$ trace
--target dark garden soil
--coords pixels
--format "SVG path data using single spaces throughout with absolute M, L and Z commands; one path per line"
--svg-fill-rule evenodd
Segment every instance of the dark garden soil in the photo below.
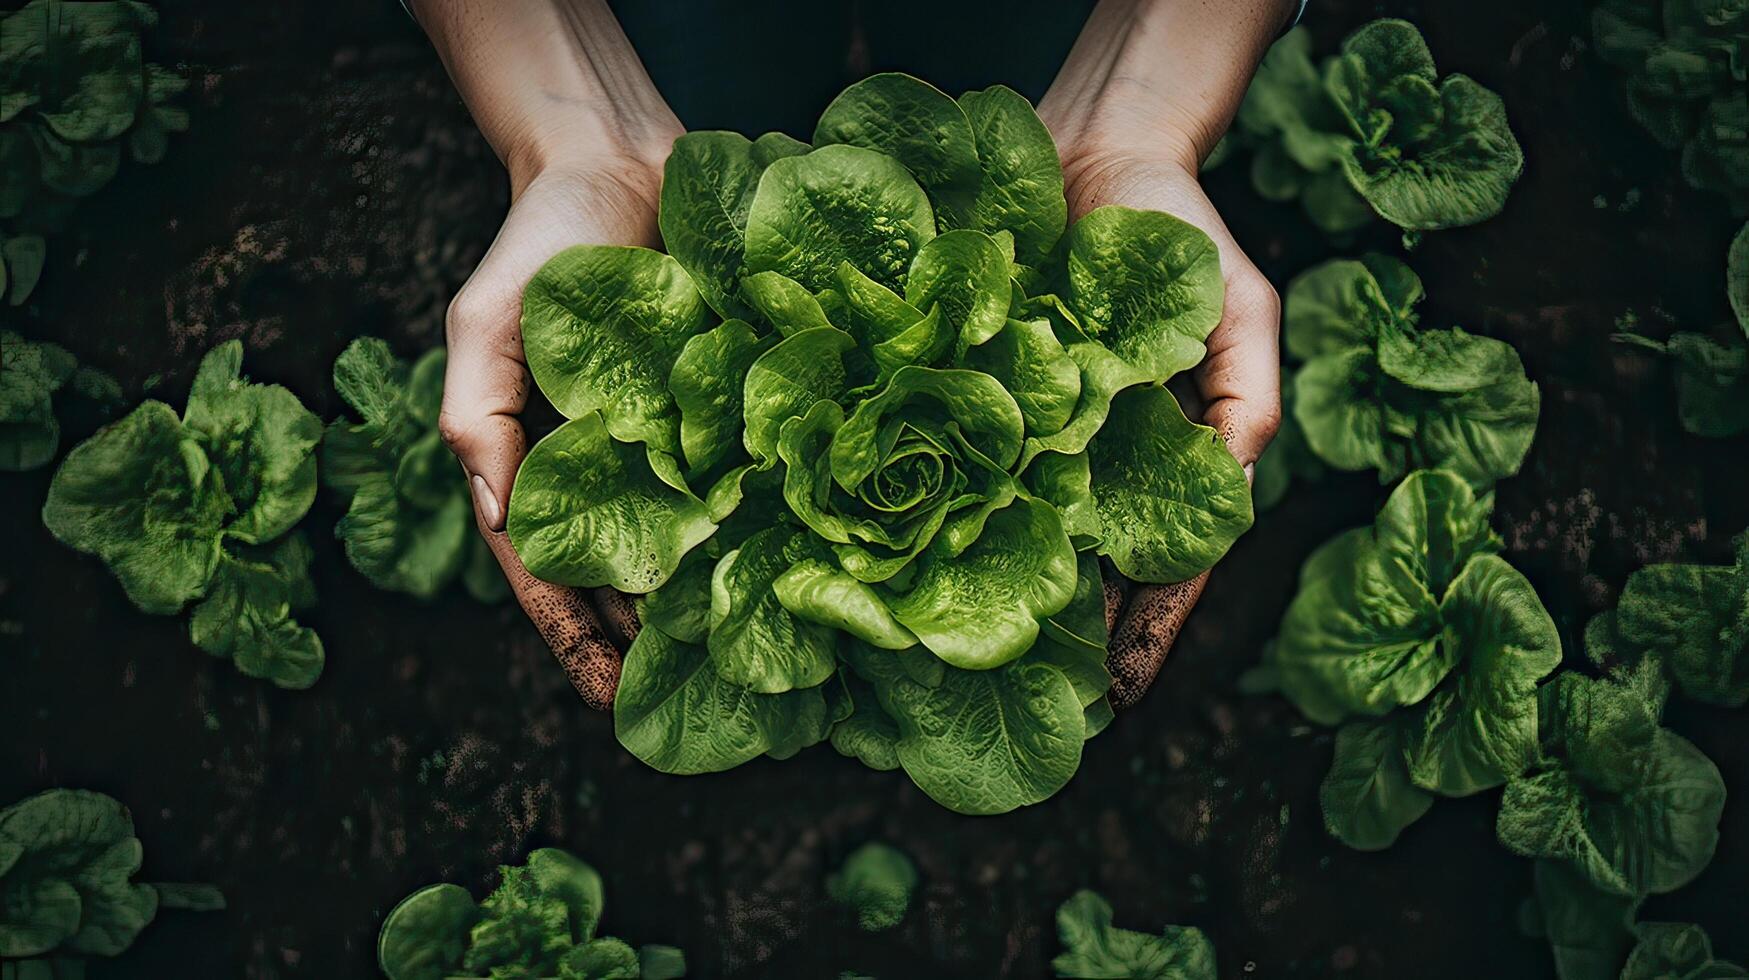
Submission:
M 1366 473 L 1298 487 L 1224 561 L 1151 694 L 1090 745 L 1078 777 L 1054 800 L 1003 818 L 961 818 L 935 805 L 898 773 L 872 773 L 824 748 L 710 777 L 655 774 L 617 747 L 609 717 L 585 710 L 521 613 L 455 595 L 427 604 L 369 588 L 327 533 L 340 511 L 325 494 L 310 516 L 321 605 L 302 618 L 326 640 L 327 670 L 310 692 L 277 691 L 192 648 L 183 620 L 137 613 L 104 567 L 53 542 L 37 516 L 52 468 L 0 480 L 0 803 L 55 785 L 100 789 L 131 805 L 146 849 L 144 880 L 205 880 L 225 890 L 228 912 L 163 914 L 123 959 L 94 965 L 92 977 L 371 978 L 381 917 L 413 887 L 440 879 L 486 891 L 499 864 L 547 843 L 568 847 L 604 873 L 610 934 L 683 946 L 696 977 L 830 978 L 847 969 L 885 978 L 1043 977 L 1057 948 L 1051 913 L 1077 887 L 1099 889 L 1130 928 L 1193 923 L 1213 937 L 1223 977 L 1473 978 L 1551 976 L 1546 948 L 1516 928 L 1531 869 L 1493 841 L 1497 792 L 1439 804 L 1388 852 L 1358 854 L 1326 836 L 1316 800 L 1332 739 L 1278 699 L 1240 696 L 1234 684 L 1275 630 L 1302 556 L 1336 530 L 1366 521 L 1383 494 Z M 251 376 L 288 385 L 324 418 L 340 414 L 329 365 L 353 336 L 376 333 L 410 354 L 440 342 L 443 307 L 491 240 L 507 199 L 504 177 L 421 35 L 392 0 L 330 5 L 164 0 L 155 54 L 192 72 L 192 128 L 157 167 L 128 167 L 52 246 L 47 275 L 26 309 L 4 312 L 26 336 L 56 340 L 121 379 L 130 396 L 181 403 L 201 351 L 241 336 Z M 1324 51 L 1360 22 L 1386 12 L 1420 23 L 1443 69 L 1467 72 L 1503 94 L 1529 163 L 1502 216 L 1475 228 L 1429 235 L 1409 257 L 1427 284 L 1424 323 L 1462 326 L 1513 342 L 1544 395 L 1540 436 L 1521 475 L 1499 486 L 1496 525 L 1558 622 L 1572 659 L 1585 618 L 1611 604 L 1627 573 L 1649 560 L 1724 560 L 1729 536 L 1749 524 L 1749 444 L 1684 436 L 1661 365 L 1609 339 L 1630 310 L 1645 330 L 1701 329 L 1726 317 L 1724 251 L 1738 224 L 1721 200 L 1686 188 L 1675 163 L 1624 114 L 1617 79 L 1587 50 L 1588 25 L 1579 2 L 1314 3 L 1308 19 Z M 1648 903 L 1645 918 L 1700 921 L 1726 957 L 1749 960 L 1749 715 L 1675 702 L 1666 720 L 1716 760 L 1733 792 L 1717 859 L 1694 885 Z M 1260 202 L 1232 163 L 1208 179 L 1240 241 L 1278 284 L 1324 256 L 1402 248 L 1383 225 L 1335 251 L 1292 208 Z M 916 858 L 924 883 L 912 913 L 895 933 L 868 935 L 823 897 L 825 874 L 868 839 L 893 841 Z M 103 421 L 71 413 L 68 445 Z

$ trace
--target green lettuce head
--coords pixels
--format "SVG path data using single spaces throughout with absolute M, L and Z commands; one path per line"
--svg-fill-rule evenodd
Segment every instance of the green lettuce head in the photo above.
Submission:
M 1100 556 L 1141 582 L 1182 582 L 1208 569 L 1252 522 L 1246 478 L 1212 429 L 1191 423 L 1162 382 L 1200 362 L 1224 292 L 1215 247 L 1204 233 L 1166 214 L 1106 206 L 1068 226 L 1056 147 L 1029 103 L 1001 86 L 954 99 L 907 75 L 879 75 L 852 86 L 825 110 L 811 147 L 777 134 L 691 133 L 677 141 L 666 168 L 659 221 L 668 250 L 583 245 L 555 255 L 525 290 L 523 328 L 529 367 L 545 395 L 569 420 L 530 451 L 511 494 L 507 532 L 530 572 L 556 584 L 614 587 L 639 595 L 644 629 L 628 653 L 615 710 L 620 740 L 645 761 L 670 773 L 721 770 L 766 753 L 783 757 L 824 739 L 878 768 L 902 767 L 935 798 L 961 812 L 1000 812 L 1050 796 L 1074 773 L 1083 739 L 1109 716 Z

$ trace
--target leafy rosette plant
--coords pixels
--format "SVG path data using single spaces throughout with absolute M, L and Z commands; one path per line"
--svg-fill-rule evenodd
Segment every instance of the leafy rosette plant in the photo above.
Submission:
M 1662 670 L 1682 693 L 1695 700 L 1728 707 L 1740 707 L 1749 702 L 1749 536 L 1737 537 L 1733 565 L 1666 563 L 1642 567 L 1629 576 L 1615 609 L 1598 614 L 1586 625 L 1586 654 L 1601 666 L 1619 670 L 1646 664 Z
M 1604 60 L 1627 73 L 1626 102 L 1633 117 L 1664 147 L 1680 150 L 1683 176 L 1694 187 L 1727 194 L 1739 210 L 1749 209 L 1749 94 L 1741 52 L 1749 36 L 1749 9 L 1738 3 L 1695 3 L 1688 0 L 1601 0 L 1591 13 L 1597 52 Z
M 1411 23 L 1385 18 L 1360 27 L 1343 42 L 1340 52 L 1318 66 L 1312 61 L 1310 35 L 1299 27 L 1278 41 L 1261 64 L 1237 117 L 1239 142 L 1257 147 L 1249 171 L 1256 191 L 1270 200 L 1299 200 L 1315 225 L 1332 234 L 1355 230 L 1376 215 L 1410 232 L 1474 224 L 1499 213 L 1524 163 L 1499 96 L 1461 73 L 1440 77 L 1424 39 Z
M 620 939 L 596 934 L 605 904 L 601 877 L 594 869 L 563 850 L 548 848 L 532 851 L 523 867 L 501 866 L 501 885 L 479 904 L 462 887 L 450 883 L 428 886 L 403 899 L 385 918 L 378 940 L 378 964 L 389 980 L 464 980 L 468 978 L 527 978 L 543 980 L 671 980 L 685 975 L 684 953 L 671 946 L 649 945 L 635 949 Z
M 1438 468 L 1458 473 L 1479 490 L 1517 472 L 1533 441 L 1541 403 L 1538 386 L 1527 378 L 1515 349 L 1505 342 L 1461 330 L 1419 328 L 1414 308 L 1424 296 L 1420 280 L 1405 264 L 1386 256 L 1368 255 L 1359 260 L 1332 260 L 1306 271 L 1289 283 L 1285 304 L 1285 346 L 1290 357 L 1302 362 L 1293 378 L 1292 412 L 1308 446 L 1324 463 L 1341 470 L 1376 469 L 1382 484 L 1392 482 L 1411 469 Z
M 1749 431 L 1749 326 L 1749 225 L 1742 227 L 1735 236 L 1726 255 L 1726 290 L 1735 319 L 1707 332 L 1677 331 L 1661 342 L 1630 331 L 1618 333 L 1615 339 L 1664 354 L 1671 362 L 1679 422 L 1686 432 L 1710 438 L 1727 438 Z
M 1542 691 L 1540 740 L 1535 764 L 1507 785 L 1496 825 L 1500 842 L 1513 852 L 1561 864 L 1599 893 L 1631 899 L 1672 891 L 1691 881 L 1711 862 L 1726 791 L 1717 767 L 1691 743 L 1659 725 L 1664 693 L 1655 669 L 1594 678 L 1567 671 Z
M 20 472 L 39 468 L 54 458 L 60 444 L 61 426 L 54 409 L 54 397 L 70 387 L 71 392 L 105 404 L 121 399 L 120 387 L 113 377 L 90 368 L 79 366 L 72 354 L 58 344 L 27 341 L 11 331 L 0 331 L 0 471 Z
M 313 631 L 296 623 L 292 612 L 314 603 L 309 544 L 292 528 L 308 510 L 316 490 L 316 450 L 322 424 L 285 387 L 249 383 L 241 374 L 242 344 L 232 340 L 209 351 L 198 368 L 184 414 L 152 399 L 73 449 L 53 477 L 42 513 L 45 526 L 65 545 L 103 559 L 135 605 L 147 613 L 170 615 L 193 603 L 189 632 L 196 645 L 211 654 L 231 659 L 242 672 L 290 688 L 310 687 L 321 671 L 324 647 Z
M 442 348 L 429 351 L 409 368 L 378 338 L 362 338 L 353 342 L 336 360 L 333 373 L 335 387 L 361 420 L 340 419 L 328 425 L 322 449 L 322 480 L 347 500 L 348 510 L 335 529 L 351 564 L 379 587 L 428 600 L 459 577 L 473 597 L 483 602 L 501 601 L 508 589 L 499 567 L 475 530 L 467 481 L 439 436 L 437 426 L 446 356 Z
M 1315 723 L 1342 726 L 1321 795 L 1326 824 L 1333 835 L 1359 849 L 1382 849 L 1430 807 L 1434 796 L 1465 796 L 1503 784 L 1523 771 L 1537 751 L 1537 684 L 1558 665 L 1562 653 L 1556 627 L 1527 579 L 1498 556 L 1499 541 L 1488 526 L 1491 504 L 1454 473 L 1420 470 L 1394 490 L 1371 527 L 1349 530 L 1321 546 L 1308 558 L 1274 646 L 1273 662 L 1282 693 Z
M 809 146 L 776 134 L 691 133 L 677 141 L 666 168 L 659 221 L 669 251 L 585 245 L 556 255 L 533 279 L 524 295 L 523 338 L 534 380 L 568 421 L 534 447 L 519 471 L 509 506 L 508 535 L 532 574 L 564 585 L 613 587 L 640 595 L 644 629 L 627 654 L 614 712 L 619 739 L 649 765 L 677 774 L 725 769 L 766 753 L 785 756 L 826 738 L 877 768 L 903 767 L 932 797 L 961 812 L 996 813 L 1049 797 L 1077 768 L 1083 738 L 1107 714 L 1100 554 L 1137 581 L 1180 582 L 1210 567 L 1252 520 L 1245 477 L 1212 429 L 1191 423 L 1161 382 L 1197 363 L 1220 314 L 1223 287 L 1214 246 L 1203 233 L 1163 213 L 1101 207 L 1066 229 L 1061 168 L 1050 136 L 1026 100 L 1000 86 L 954 99 L 907 75 L 879 75 L 851 87 L 827 108 Z
M 142 38 L 157 19 L 151 7 L 135 1 L 66 3 L 59 0 L 34 0 L 0 19 L 0 179 L 0 287 L 13 305 L 20 305 L 32 290 L 43 264 L 44 232 L 59 231 L 76 200 L 96 192 L 116 175 L 124 150 L 137 162 L 155 163 L 165 155 L 169 133 L 187 130 L 188 114 L 172 101 L 187 88 L 187 80 L 142 58 Z
M 143 850 L 127 808 L 104 794 L 83 790 L 51 789 L 0 810 L 0 896 L 4 896 L 4 916 L 0 916 L 0 960 L 38 959 L 51 977 L 62 964 L 75 969 L 74 957 L 115 956 L 126 950 L 162 908 L 206 911 L 225 907 L 219 891 L 207 885 L 135 883 L 131 879 L 140 871 Z
M 882 931 L 898 925 L 908 911 L 918 880 L 917 870 L 910 858 L 896 848 L 880 842 L 869 842 L 847 856 L 841 869 L 828 877 L 826 884 L 827 893 L 834 901 L 854 911 L 860 927 L 867 931 Z
M 1116 927 L 1112 905 L 1095 892 L 1082 889 L 1061 905 L 1055 915 L 1060 941 L 1066 950 L 1051 961 L 1056 976 L 1072 978 L 1111 977 L 1137 978 L 1141 980 L 1213 980 L 1217 975 L 1214 945 L 1201 930 L 1193 927 L 1168 925 L 1157 935 Z

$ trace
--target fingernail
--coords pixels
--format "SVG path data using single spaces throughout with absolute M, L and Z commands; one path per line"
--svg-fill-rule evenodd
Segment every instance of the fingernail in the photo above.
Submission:
M 501 508 L 483 477 L 476 474 L 471 477 L 472 491 L 476 506 L 489 529 L 493 531 L 502 531 L 504 523 Z
M 1243 466 L 1243 472 L 1248 484 L 1254 483 L 1255 469 L 1255 463 L 1248 463 Z

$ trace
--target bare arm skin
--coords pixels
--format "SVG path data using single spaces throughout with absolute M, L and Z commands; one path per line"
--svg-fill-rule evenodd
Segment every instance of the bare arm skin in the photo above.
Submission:
M 446 324 L 449 357 L 439 429 L 470 477 L 477 523 L 526 611 L 589 705 L 609 708 L 619 676 L 620 655 L 614 644 L 626 604 L 602 589 L 604 604 L 581 591 L 540 582 L 526 572 L 503 532 L 510 490 L 528 443 L 518 417 L 527 403 L 530 385 L 520 332 L 521 292 L 534 273 L 555 253 L 575 244 L 658 245 L 657 210 L 662 162 L 683 128 L 662 99 L 604 0 L 416 0 L 413 8 L 483 133 L 510 172 L 511 208 L 488 253 L 449 306 Z
M 1218 246 L 1226 289 L 1222 320 L 1208 339 L 1208 356 L 1193 375 L 1205 423 L 1215 427 L 1250 478 L 1255 463 L 1276 432 L 1280 419 L 1278 332 L 1280 303 L 1272 287 L 1239 247 L 1198 182 L 1198 168 L 1228 126 L 1265 51 L 1299 6 L 1286 0 L 1101 0 L 1038 110 L 1060 145 L 1071 220 L 1100 205 L 1117 204 L 1168 212 L 1204 230 Z M 1131 705 L 1149 687 L 1208 579 L 1208 574 L 1171 586 L 1138 586 L 1107 598 L 1117 617 L 1108 663 L 1115 678 L 1109 698 L 1117 709 Z

